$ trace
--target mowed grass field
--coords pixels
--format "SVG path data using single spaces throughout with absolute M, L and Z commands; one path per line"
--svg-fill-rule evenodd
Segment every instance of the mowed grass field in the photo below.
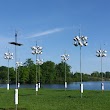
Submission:
M 103 91 L 105 92 L 99 91 L 84 91 L 82 99 L 80 96 L 80 91 L 74 90 L 57 90 L 45 89 L 41 89 L 38 91 L 38 95 L 36 95 L 35 89 L 21 89 L 20 87 L 19 92 L 19 99 L 18 110 L 110 110 L 110 91 Z M 14 89 L 7 90 L 5 89 L 1 89 L 0 87 L 0 110 L 15 110 L 14 97 Z

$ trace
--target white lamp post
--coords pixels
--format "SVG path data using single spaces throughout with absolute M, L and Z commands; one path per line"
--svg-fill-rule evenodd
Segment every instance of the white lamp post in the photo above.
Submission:
M 8 49 L 8 53 L 6 53 L 4 54 L 4 58 L 8 60 L 8 74 L 7 77 L 8 75 L 7 79 L 8 77 L 7 82 L 7 90 L 9 90 L 9 60 L 13 59 L 13 53 L 10 53 Z
M 37 47 L 37 42 L 36 45 L 36 46 L 31 47 L 32 51 L 32 54 L 35 55 L 36 53 L 36 62 L 37 60 L 37 56 L 38 54 L 42 54 L 42 47 L 38 46 Z M 38 89 L 37 78 L 37 63 L 36 65 L 36 96 L 37 94 Z
M 79 36 L 75 36 L 74 40 L 73 38 L 74 42 L 74 45 L 77 46 L 79 45 L 80 47 L 80 69 L 81 79 L 80 90 L 81 94 L 81 98 L 82 98 L 83 88 L 82 78 L 81 67 L 81 47 L 89 45 L 88 44 L 87 39 L 89 39 L 85 36 L 81 36 L 79 32 Z
M 69 60 L 69 55 L 67 54 L 63 54 L 65 55 L 61 55 L 61 59 L 65 62 L 65 91 L 67 89 L 67 85 L 66 72 L 66 61 Z
M 96 56 L 101 58 L 101 67 L 102 79 L 101 88 L 103 92 L 104 90 L 104 84 L 103 79 L 102 66 L 102 57 L 106 57 L 108 55 L 106 53 L 108 52 L 105 50 L 103 50 L 100 48 L 101 49 L 96 51 Z
M 36 64 L 38 64 L 39 66 L 39 82 L 38 87 L 40 88 L 41 87 L 40 80 L 40 65 L 42 65 L 43 63 L 43 59 L 37 59 Z
M 17 51 L 16 46 L 19 46 L 24 45 L 17 42 L 17 33 L 15 33 L 15 42 L 9 42 L 9 44 L 15 45 L 15 65 L 16 77 L 16 83 L 15 96 L 15 100 L 16 110 L 17 110 L 18 100 L 18 92 L 17 79 L 17 67 L 16 63 L 17 57 Z
M 18 71 L 18 89 L 20 87 L 19 76 L 19 67 L 22 66 L 22 62 L 16 62 L 17 67 Z

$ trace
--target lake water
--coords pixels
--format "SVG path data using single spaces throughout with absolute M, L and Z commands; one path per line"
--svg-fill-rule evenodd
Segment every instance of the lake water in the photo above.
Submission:
M 84 86 L 84 90 L 101 90 L 101 82 L 99 81 L 95 82 L 83 82 Z M 41 84 L 41 88 L 57 89 L 64 89 L 64 85 L 62 84 Z M 74 82 L 69 84 L 68 83 L 68 88 L 66 89 L 71 90 L 80 90 L 80 82 Z M 35 85 L 33 84 L 24 84 L 26 85 L 22 84 L 21 83 L 20 88 L 35 88 Z M 105 89 L 103 90 L 110 90 L 110 81 L 105 81 L 104 83 L 104 87 Z M 0 84 L 0 88 L 6 88 L 6 84 Z M 10 88 L 15 88 L 15 85 L 10 85 Z

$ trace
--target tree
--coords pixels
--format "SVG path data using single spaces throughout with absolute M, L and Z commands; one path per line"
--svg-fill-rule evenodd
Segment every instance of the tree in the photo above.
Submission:
M 8 68 L 4 66 L 1 66 L 0 69 L 0 79 L 2 83 L 6 83 L 7 81 Z
M 25 66 L 29 67 L 33 65 L 34 65 L 34 63 L 31 58 L 25 60 L 27 61 L 22 65 Z
M 90 81 L 91 78 L 89 77 L 92 75 L 86 74 L 83 73 L 83 81 Z
M 55 62 L 49 61 L 44 62 L 41 66 L 40 64 L 40 75 L 41 83 L 64 83 L 65 79 L 65 64 L 66 66 L 66 70 L 67 82 L 74 82 L 72 81 L 77 82 L 75 81 L 80 82 L 81 80 L 81 74 L 79 72 L 75 72 L 74 75 L 71 71 L 71 66 L 64 62 L 61 62 L 57 64 L 53 63 Z M 37 78 L 38 80 L 39 72 L 39 66 L 35 64 L 34 63 L 31 58 L 27 59 L 26 60 L 23 65 L 24 66 L 18 67 L 19 71 L 19 79 L 20 83 L 27 83 L 31 84 L 34 83 L 35 85 L 36 81 L 36 66 L 37 68 Z M 86 74 L 82 73 L 83 78 L 82 76 L 83 81 L 97 81 L 102 80 L 102 74 L 103 74 L 103 79 L 106 80 L 110 80 L 110 72 L 108 71 L 104 73 L 100 73 L 101 72 L 95 71 L 94 72 L 89 75 L 90 74 Z M 8 71 L 8 67 L 4 66 L 1 66 L 0 69 L 0 83 L 7 83 L 7 77 Z M 16 77 L 15 71 L 13 67 L 10 67 L 9 69 L 10 83 L 15 83 Z
M 51 61 L 46 61 L 48 62 L 44 62 L 41 66 L 41 82 L 44 83 L 52 83 L 54 81 L 55 73 L 55 63 Z
M 9 75 L 10 83 L 15 83 L 16 81 L 16 75 L 13 67 L 9 68 Z
M 29 67 L 25 66 L 17 68 L 19 69 L 19 82 L 22 83 L 28 83 L 29 79 Z
M 36 65 L 34 64 L 35 65 L 31 65 L 29 68 L 29 72 L 28 70 L 29 74 L 29 79 L 28 83 L 32 84 L 33 82 L 35 85 L 36 81 Z M 37 68 L 37 79 L 38 79 L 38 66 Z M 37 81 L 38 81 L 38 80 L 37 80 Z
M 24 83 L 31 83 L 29 84 L 35 83 L 36 75 L 36 68 L 34 63 L 31 58 L 27 59 L 26 58 L 26 62 L 22 65 L 24 66 L 19 70 L 21 70 L 20 77 L 21 82 Z
M 1 66 L 0 69 L 0 82 L 3 83 L 7 83 L 7 80 L 8 76 L 7 78 L 8 74 L 8 67 L 4 66 Z M 15 81 L 15 74 L 14 69 L 15 68 L 11 67 L 9 69 L 9 77 L 10 83 L 14 83 Z
M 101 76 L 99 72 L 97 71 L 93 71 L 95 72 L 91 73 L 91 80 L 93 81 L 97 81 L 101 80 L 101 78 L 100 80 Z
M 57 63 L 55 68 L 56 70 L 56 77 L 55 75 L 56 82 L 63 83 L 64 82 L 65 72 L 65 67 L 63 62 L 62 62 L 58 64 Z
M 93 77 L 100 77 L 100 73 L 98 71 L 94 71 L 91 75 Z
M 80 82 L 81 80 L 81 74 L 79 72 L 75 72 L 73 76 L 74 81 L 77 82 L 75 81 Z
M 64 83 L 65 79 L 65 62 L 60 62 L 62 63 L 56 64 L 55 70 L 56 68 L 56 81 L 60 83 Z M 67 82 L 72 78 L 70 78 L 71 76 L 71 71 L 70 73 L 71 66 L 69 66 L 66 62 L 66 70 Z
M 110 72 L 108 71 L 106 72 L 105 73 L 106 78 L 110 78 Z

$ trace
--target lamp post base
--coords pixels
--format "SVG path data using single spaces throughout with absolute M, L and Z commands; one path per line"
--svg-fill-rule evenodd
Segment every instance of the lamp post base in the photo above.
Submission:
M 38 90 L 38 84 L 36 84 L 36 93 Z
M 7 90 L 9 90 L 9 84 L 7 84 Z
M 67 82 L 65 82 L 65 91 L 67 88 Z
M 83 84 L 81 82 L 80 87 L 80 92 L 83 93 Z
M 104 91 L 104 83 L 101 83 L 101 90 Z
M 20 88 L 20 83 L 18 83 L 18 88 Z
M 41 88 L 41 85 L 39 81 L 38 88 Z
M 15 89 L 15 105 L 19 104 L 18 103 L 18 89 Z
M 37 96 L 38 88 L 38 84 L 36 84 L 36 94 Z

